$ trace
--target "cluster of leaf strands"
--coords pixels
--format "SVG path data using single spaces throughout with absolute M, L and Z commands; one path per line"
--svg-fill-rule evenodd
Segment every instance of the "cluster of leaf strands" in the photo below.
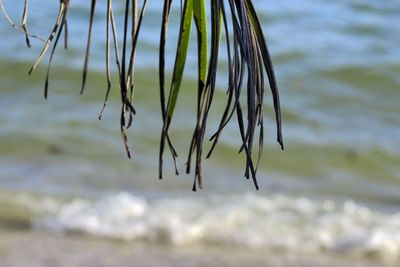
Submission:
M 169 135 L 169 131 L 181 86 L 189 44 L 193 21 L 196 29 L 198 61 L 197 106 L 196 123 L 191 141 L 185 172 L 191 173 L 192 159 L 194 155 L 195 175 L 193 186 L 194 191 L 202 187 L 202 173 L 201 166 L 203 155 L 203 145 L 208 117 L 215 91 L 221 36 L 225 37 L 229 73 L 227 89 L 227 102 L 217 130 L 209 140 L 213 143 L 205 158 L 210 157 L 225 127 L 232 117 L 236 116 L 240 135 L 242 142 L 239 152 L 244 152 L 246 158 L 245 177 L 253 180 L 255 186 L 258 190 L 256 174 L 263 148 L 264 127 L 263 122 L 264 76 L 266 72 L 272 95 L 277 129 L 277 140 L 283 149 L 281 129 L 281 118 L 279 96 L 272 64 L 262 29 L 251 0 L 210 0 L 208 10 L 205 0 L 181 0 L 181 11 L 179 35 L 170 88 L 166 91 L 165 76 L 165 57 L 167 34 L 172 4 L 172 0 L 164 0 L 159 49 L 159 75 L 161 110 L 163 122 L 160 145 L 159 164 L 159 178 L 162 179 L 164 150 L 167 144 L 173 158 L 176 174 L 178 173 L 176 160 L 177 154 Z M 137 0 L 125 0 L 122 49 L 118 45 L 117 27 L 113 11 L 112 0 L 107 0 L 106 33 L 106 68 L 107 88 L 105 100 L 98 119 L 100 119 L 106 105 L 112 85 L 110 67 L 111 43 L 113 44 L 115 61 L 118 71 L 121 102 L 120 128 L 124 144 L 129 158 L 130 154 L 125 130 L 131 126 L 135 110 L 133 106 L 133 99 L 135 87 L 135 57 L 138 38 L 142 20 L 147 6 L 147 0 L 143 0 L 140 8 Z M 45 43 L 42 51 L 29 72 L 31 75 L 52 45 L 45 81 L 44 96 L 48 95 L 49 74 L 54 53 L 61 35 L 64 34 L 64 47 L 67 48 L 68 40 L 68 15 L 71 0 L 60 0 L 59 11 L 53 29 Z M 93 21 L 96 9 L 96 0 L 91 0 L 88 36 L 83 71 L 81 94 L 84 91 L 88 69 Z M 1 0 L 0 7 L 6 18 L 15 29 L 25 34 L 27 46 L 30 47 L 30 37 L 41 39 L 27 31 L 28 0 L 25 0 L 21 27 L 17 26 L 8 15 Z M 258 149 L 256 160 L 253 151 L 258 135 Z M 212 31 L 209 39 L 208 29 Z M 207 10 L 211 12 L 207 18 Z M 211 23 L 208 28 L 208 18 Z

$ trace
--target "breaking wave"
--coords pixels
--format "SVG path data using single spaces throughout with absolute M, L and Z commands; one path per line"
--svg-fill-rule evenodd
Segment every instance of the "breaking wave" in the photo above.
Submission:
M 63 232 L 80 232 L 92 235 L 130 241 L 143 241 L 165 243 L 179 246 L 183 245 L 210 244 L 220 246 L 241 246 L 264 249 L 275 249 L 300 252 L 328 252 L 361 255 L 377 255 L 384 258 L 400 258 L 400 213 L 386 213 L 377 211 L 349 200 L 341 203 L 329 200 L 325 201 L 316 201 L 305 198 L 296 198 L 280 195 L 266 197 L 249 193 L 244 195 L 175 198 L 165 199 L 147 199 L 127 193 L 119 193 L 97 201 L 77 198 L 66 203 L 49 203 L 49 199 L 46 200 L 46 214 L 34 220 L 34 227 Z

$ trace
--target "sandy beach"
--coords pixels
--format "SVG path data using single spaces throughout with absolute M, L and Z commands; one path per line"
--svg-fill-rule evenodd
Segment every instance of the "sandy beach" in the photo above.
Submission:
M 348 258 L 337 255 L 324 256 L 318 255 L 301 255 L 289 254 L 278 251 L 253 250 L 245 248 L 240 248 L 227 250 L 215 247 L 173 247 L 166 245 L 154 245 L 142 243 L 124 242 L 112 240 L 94 238 L 78 235 L 63 235 L 40 232 L 23 231 L 15 232 L 2 230 L 0 234 L 2 240 L 0 244 L 0 261 L 2 266 L 13 267 L 23 266 L 40 267 L 71 267 L 85 267 L 89 266 L 104 267 L 136 267 L 156 267 L 160 266 L 167 267 L 183 266 L 188 267 L 209 267 L 213 266 L 228 267 L 250 266 L 269 267 L 332 267 L 336 266 L 349 267 L 395 267 L 398 263 L 382 263 L 373 258 Z

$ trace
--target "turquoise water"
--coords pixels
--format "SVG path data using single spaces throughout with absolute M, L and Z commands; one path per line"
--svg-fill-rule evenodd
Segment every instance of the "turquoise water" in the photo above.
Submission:
M 104 76 L 104 7 L 100 5 L 96 19 L 93 52 L 87 90 L 83 96 L 79 95 L 89 4 L 84 1 L 73 1 L 70 16 L 70 50 L 58 50 L 51 75 L 49 100 L 42 99 L 46 60 L 32 76 L 26 75 L 43 45 L 35 40 L 31 49 L 25 47 L 24 36 L 16 32 L 1 17 L 0 36 L 8 36 L 0 44 L 0 222 L 2 239 L 7 245 L 0 246 L 0 257 L 12 267 L 22 263 L 21 257 L 3 252 L 25 240 L 43 239 L 44 245 L 65 246 L 85 246 L 92 242 L 119 255 L 132 246 L 147 246 L 157 259 L 166 266 L 190 255 L 208 255 L 212 259 L 216 249 L 222 256 L 222 263 L 229 266 L 230 251 L 243 250 L 248 261 L 260 266 L 259 261 L 265 253 L 272 256 L 265 266 L 296 266 L 299 261 L 308 266 L 337 266 L 336 257 L 343 259 L 340 266 L 396 266 L 400 260 L 400 78 L 400 27 L 397 22 L 400 6 L 397 0 L 375 1 L 371 0 L 357 1 L 264 1 L 253 2 L 260 15 L 270 48 L 281 93 L 284 126 L 285 152 L 280 151 L 276 143 L 270 96 L 266 97 L 266 148 L 259 172 L 260 192 L 255 192 L 252 183 L 243 178 L 244 158 L 237 154 L 240 142 L 234 122 L 227 128 L 213 158 L 204 162 L 204 190 L 194 194 L 190 191 L 193 177 L 186 175 L 175 176 L 171 160 L 166 156 L 166 178 L 160 182 L 157 178 L 157 161 L 161 121 L 158 100 L 157 67 L 157 51 L 161 10 L 157 1 L 150 1 L 139 46 L 136 102 L 137 115 L 128 135 L 134 159 L 127 160 L 119 132 L 119 94 L 114 91 L 102 121 L 97 120 L 106 88 Z M 184 95 L 179 99 L 177 116 L 173 124 L 173 136 L 178 148 L 180 169 L 182 174 L 194 121 L 195 47 L 193 45 L 184 88 Z M 47 37 L 57 8 L 56 1 L 32 1 L 29 21 L 31 32 Z M 222 69 L 208 136 L 212 134 L 219 121 L 218 108 L 224 106 L 226 70 Z M 22 1 L 4 0 L 10 14 L 18 22 Z M 158 250 L 160 245 L 174 251 L 168 262 Z M 169 48 L 169 64 L 174 54 L 174 32 L 171 28 Z M 41 266 L 39 259 L 28 253 L 33 266 Z M 62 252 L 54 256 L 60 267 L 65 256 Z M 114 6 L 119 15 L 122 11 L 122 2 L 115 1 Z M 55 233 L 64 233 L 64 242 L 51 237 Z M 71 240 L 77 232 L 84 241 Z M 116 245 L 108 243 L 110 239 L 124 242 Z M 201 266 L 214 266 L 210 260 Z M 173 12 L 178 13 L 178 0 Z M 180 254 L 174 250 L 187 249 Z M 297 260 L 287 260 L 294 255 Z

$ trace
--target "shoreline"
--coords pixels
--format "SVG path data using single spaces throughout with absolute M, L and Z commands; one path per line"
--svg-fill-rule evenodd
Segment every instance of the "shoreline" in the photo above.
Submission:
M 4 267 L 11 267 L 24 266 L 28 267 L 45 266 L 56 266 L 60 267 L 73 266 L 97 266 L 101 267 L 116 266 L 138 266 L 142 267 L 159 266 L 190 266 L 194 267 L 223 266 L 296 267 L 302 266 L 319 267 L 332 267 L 336 266 L 347 267 L 395 267 L 397 262 L 386 263 L 372 257 L 363 258 L 347 257 L 340 255 L 317 255 L 311 254 L 303 255 L 278 251 L 253 250 L 248 248 L 231 248 L 190 246 L 172 246 L 139 242 L 122 242 L 117 240 L 96 238 L 78 234 L 72 234 L 66 235 L 46 232 L 37 230 L 31 231 L 8 231 L 0 230 L 2 241 L 0 245 L 0 261 Z

